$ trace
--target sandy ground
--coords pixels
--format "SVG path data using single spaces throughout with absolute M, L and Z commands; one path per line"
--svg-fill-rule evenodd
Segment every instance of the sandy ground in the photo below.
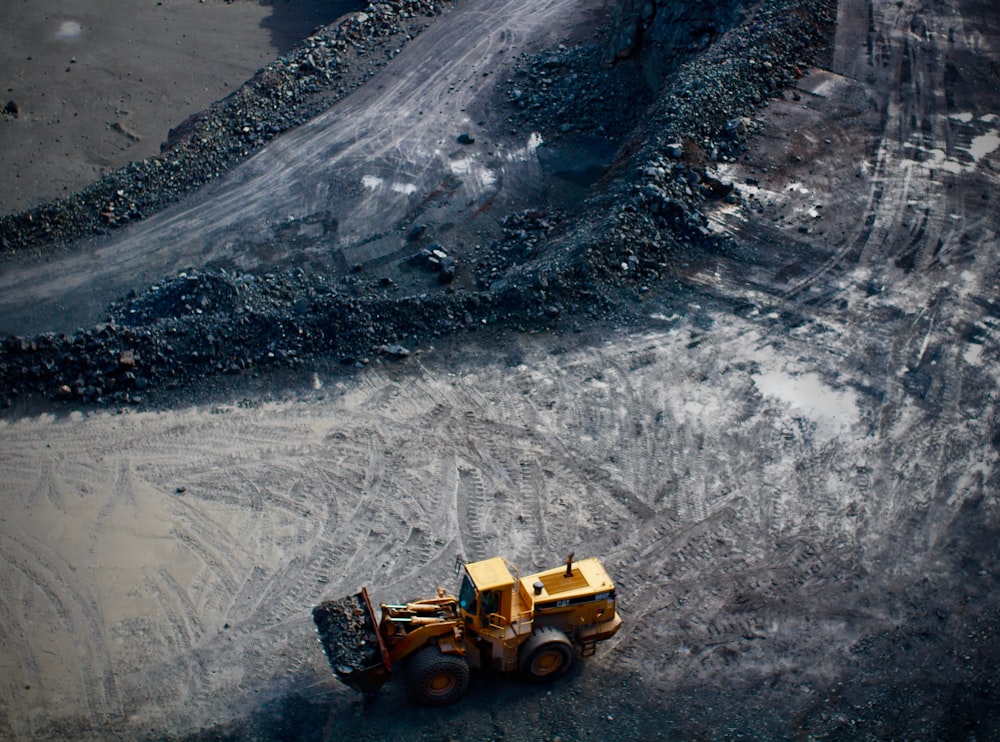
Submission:
M 63 0 L 9 0 L 0 6 L 0 104 L 15 101 L 20 115 L 0 117 L 0 214 L 19 211 L 79 189 L 115 167 L 157 154 L 170 128 L 234 90 L 260 68 L 314 30 L 362 4 L 348 0 L 276 0 L 265 5 L 254 0 L 166 0 L 138 3 L 127 0 L 67 3 Z
M 0 736 L 25 738 L 174 736 L 240 718 L 242 736 L 262 738 L 452 739 L 723 738 L 998 738 L 1000 576 L 1000 347 L 997 342 L 997 93 L 991 83 L 1000 37 L 988 4 L 965 0 L 936 5 L 843 0 L 832 69 L 812 71 L 789 97 L 760 115 L 764 128 L 748 158 L 728 171 L 755 199 L 747 210 L 718 210 L 711 223 L 738 236 L 746 253 L 689 266 L 675 301 L 649 300 L 642 329 L 600 328 L 573 336 L 527 336 L 418 355 L 402 366 L 376 366 L 349 382 L 317 375 L 284 401 L 238 400 L 168 412 L 29 418 L 0 424 L 0 592 Z M 505 555 L 525 570 L 558 564 L 568 551 L 602 557 L 618 583 L 624 630 L 564 681 L 544 691 L 481 675 L 462 704 L 436 712 L 407 707 L 396 683 L 366 702 L 333 680 L 310 624 L 309 606 L 368 585 L 377 600 L 396 601 L 454 584 L 453 559 Z

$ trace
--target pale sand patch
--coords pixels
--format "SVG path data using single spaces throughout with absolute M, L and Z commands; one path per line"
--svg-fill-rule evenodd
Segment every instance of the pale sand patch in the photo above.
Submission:
M 19 117 L 0 116 L 0 215 L 25 209 L 84 187 L 116 167 L 157 154 L 170 128 L 238 88 L 257 71 L 318 27 L 363 4 L 352 0 L 280 0 L 266 5 L 252 0 L 163 0 L 157 3 L 128 0 L 70 3 L 63 0 L 0 3 L 0 107 L 12 99 L 19 107 Z

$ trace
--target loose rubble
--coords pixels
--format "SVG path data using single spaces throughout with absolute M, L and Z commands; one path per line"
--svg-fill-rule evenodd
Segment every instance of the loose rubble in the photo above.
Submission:
M 496 281 L 505 276 L 509 268 L 530 260 L 541 243 L 548 238 L 563 219 L 562 213 L 549 213 L 538 210 L 526 210 L 520 212 L 508 214 L 501 221 L 503 231 L 501 239 L 492 244 L 476 264 L 475 271 L 478 285 L 483 288 L 489 288 Z
M 457 259 L 453 256 L 449 255 L 439 243 L 433 243 L 412 255 L 409 261 L 410 265 L 424 268 L 429 271 L 437 274 L 439 282 L 443 284 L 450 283 L 454 280 L 458 266 Z
M 351 595 L 339 599 L 326 601 L 313 608 L 312 612 L 319 639 L 332 669 L 341 674 L 348 674 L 355 670 L 369 667 L 381 661 L 379 643 L 370 616 L 366 615 L 367 609 L 357 595 Z
M 548 141 L 575 134 L 606 137 L 617 141 L 628 135 L 640 121 L 646 108 L 653 100 L 653 91 L 643 80 L 640 69 L 634 61 L 627 61 L 611 66 L 602 64 L 603 49 L 601 43 L 589 43 L 574 48 L 563 45 L 534 54 L 521 54 L 507 83 L 508 121 L 514 126 L 539 132 Z
M 364 367 L 376 354 L 400 360 L 410 355 L 409 348 L 446 334 L 489 330 L 501 324 L 533 330 L 546 318 L 547 295 L 513 286 L 502 292 L 446 293 L 397 299 L 384 295 L 352 297 L 352 282 L 296 271 L 260 275 L 207 270 L 186 272 L 112 304 L 107 321 L 89 330 L 81 329 L 72 334 L 45 334 L 33 337 L 7 337 L 0 345 L 0 386 L 4 392 L 3 404 L 9 407 L 14 397 L 33 395 L 86 404 L 155 404 L 170 392 L 219 375 L 240 375 L 262 368 L 296 368 L 312 356 L 333 354 L 342 365 Z
M 629 160 L 633 176 L 618 179 L 613 190 L 604 201 L 611 216 L 597 228 L 591 222 L 570 237 L 585 246 L 587 264 L 607 278 L 648 283 L 657 280 L 668 263 L 678 255 L 693 250 L 714 252 L 735 249 L 725 237 L 710 232 L 703 211 L 706 202 L 722 199 L 733 202 L 741 198 L 735 184 L 718 178 L 712 164 L 733 161 L 743 152 L 756 127 L 752 113 L 803 75 L 816 54 L 825 49 L 835 23 L 836 5 L 825 0 L 808 0 L 800 3 L 782 0 L 757 5 L 743 20 L 711 44 L 668 72 L 656 101 L 648 108 L 643 147 Z

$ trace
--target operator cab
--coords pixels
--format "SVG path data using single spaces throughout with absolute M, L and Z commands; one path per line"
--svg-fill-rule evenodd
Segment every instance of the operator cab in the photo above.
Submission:
M 462 611 L 465 623 L 482 630 L 491 626 L 503 626 L 509 623 L 511 618 L 512 598 L 515 581 L 504 560 L 498 556 L 490 559 L 466 564 L 459 596 L 459 605 Z

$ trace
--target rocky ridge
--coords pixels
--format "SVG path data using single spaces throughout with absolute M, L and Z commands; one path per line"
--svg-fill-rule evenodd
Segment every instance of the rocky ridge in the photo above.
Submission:
M 563 240 L 572 259 L 587 265 L 605 281 L 650 287 L 686 252 L 738 250 L 728 239 L 709 231 L 703 209 L 713 200 L 740 201 L 738 185 L 722 179 L 713 171 L 713 164 L 737 159 L 755 128 L 753 112 L 784 91 L 809 68 L 826 49 L 836 20 L 836 4 L 822 0 L 809 0 L 800 3 L 780 1 L 760 3 L 712 45 L 690 57 L 668 74 L 648 112 L 642 143 L 633 156 L 619 163 L 621 173 L 606 192 L 598 195 L 589 211 L 599 216 L 583 222 Z
M 713 175 L 712 163 L 736 157 L 753 131 L 752 113 L 803 73 L 824 48 L 836 14 L 833 0 L 770 0 L 759 5 L 715 43 L 677 66 L 666 78 L 639 131 L 605 177 L 607 183 L 580 211 L 586 216 L 566 224 L 563 215 L 528 210 L 505 218 L 502 237 L 476 257 L 474 291 L 442 289 L 403 295 L 394 286 L 353 275 L 335 277 L 298 271 L 258 275 L 229 273 L 220 270 L 188 271 L 110 306 L 107 323 L 68 335 L 7 338 L 0 348 L 0 381 L 8 407 L 16 397 L 31 396 L 80 404 L 148 404 L 168 399 L 170 391 L 198 381 L 265 368 L 297 367 L 306 359 L 329 358 L 349 367 L 362 366 L 375 357 L 402 358 L 419 345 L 439 336 L 507 329 L 571 328 L 584 319 L 626 312 L 629 299 L 641 292 L 670 289 L 670 275 L 686 254 L 739 248 L 707 230 L 703 209 L 714 199 L 739 200 L 738 187 Z

